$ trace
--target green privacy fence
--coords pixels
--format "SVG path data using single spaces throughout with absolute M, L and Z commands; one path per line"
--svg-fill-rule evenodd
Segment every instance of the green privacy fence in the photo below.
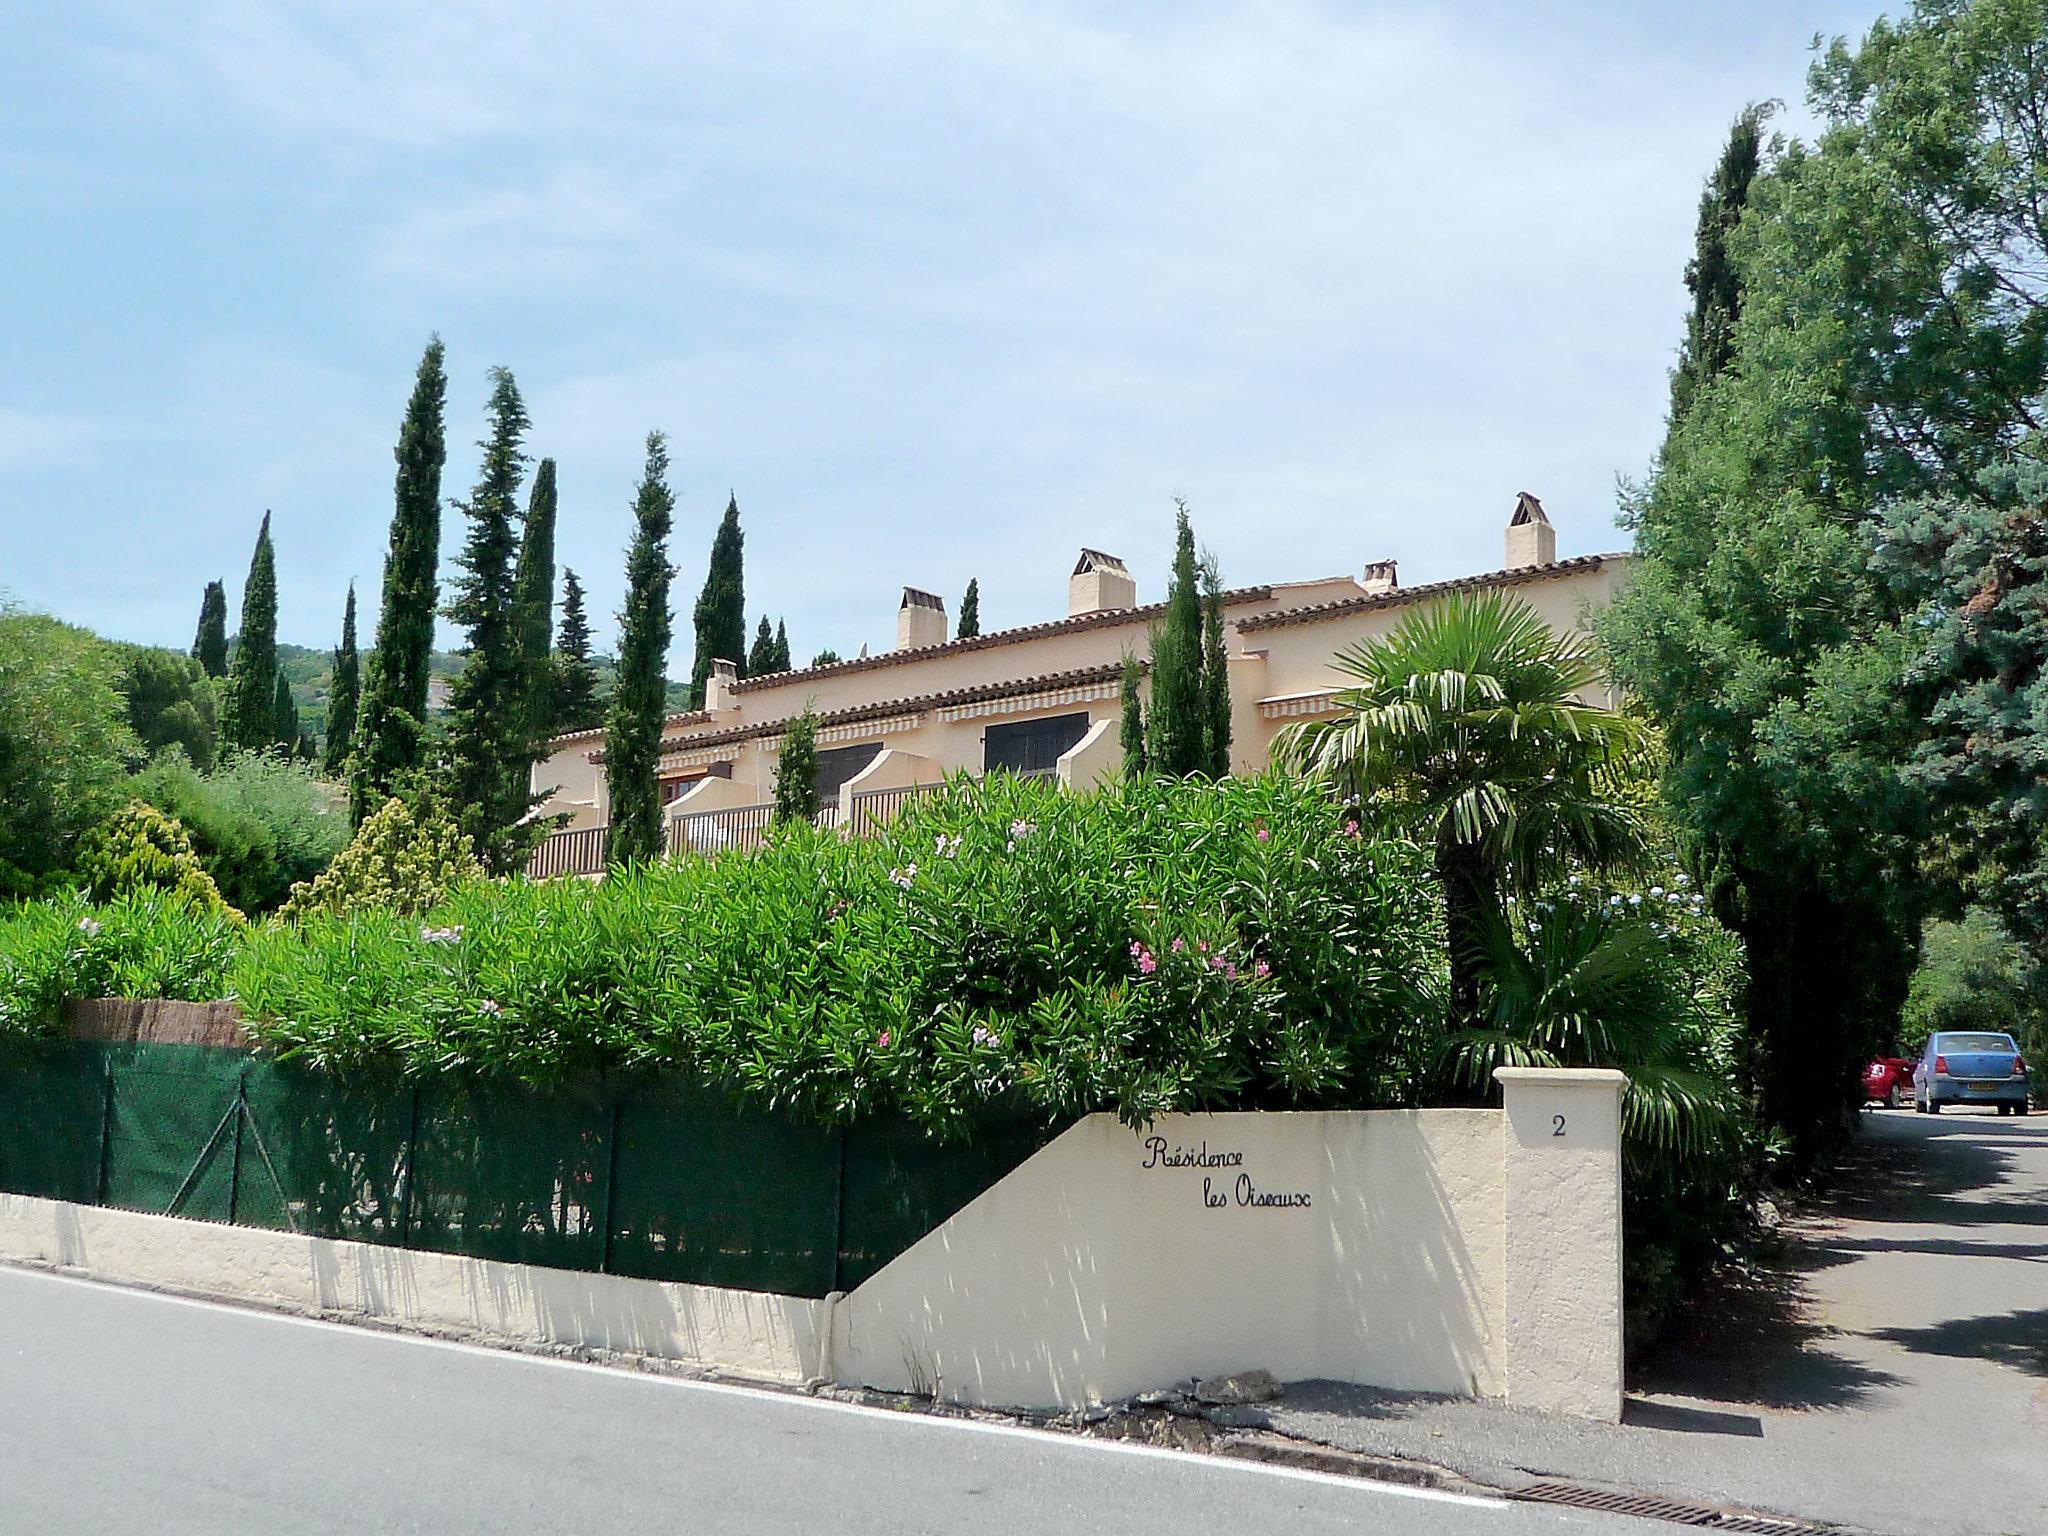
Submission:
M 341 1080 L 224 1048 L 70 1042 L 13 1047 L 0 1055 L 0 1190 L 110 1207 L 563 1268 L 812 1296 L 854 1287 L 1028 1157 L 1050 1134 L 1024 1115 L 988 1121 L 964 1142 L 937 1144 L 910 1126 L 821 1127 L 682 1083 L 536 1088 L 471 1080 L 373 1084 Z

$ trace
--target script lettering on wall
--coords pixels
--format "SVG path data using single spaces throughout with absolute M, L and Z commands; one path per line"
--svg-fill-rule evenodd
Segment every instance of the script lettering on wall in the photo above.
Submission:
M 1250 1171 L 1244 1169 L 1244 1152 L 1236 1149 L 1212 1149 L 1205 1140 L 1191 1146 L 1169 1143 L 1165 1137 L 1155 1135 L 1143 1138 L 1141 1168 L 1148 1171 L 1203 1170 L 1239 1170 L 1234 1179 L 1204 1173 L 1199 1194 L 1204 1210 L 1221 1211 L 1236 1209 L 1309 1209 L 1312 1203 L 1309 1191 L 1278 1191 L 1259 1187 Z

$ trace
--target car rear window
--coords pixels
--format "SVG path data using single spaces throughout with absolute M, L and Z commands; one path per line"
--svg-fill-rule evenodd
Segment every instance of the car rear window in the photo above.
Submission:
M 1984 1033 L 1980 1034 L 1946 1034 L 1939 1037 L 1941 1050 L 1959 1053 L 1990 1052 L 2016 1053 L 2016 1045 L 2009 1035 Z

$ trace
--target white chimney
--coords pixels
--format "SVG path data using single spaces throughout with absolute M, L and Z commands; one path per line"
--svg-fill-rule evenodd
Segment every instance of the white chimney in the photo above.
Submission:
M 1127 610 L 1137 607 L 1137 590 L 1135 581 L 1120 558 L 1096 550 L 1084 548 L 1070 578 L 1069 587 L 1069 617 L 1104 611 Z
M 733 691 L 738 679 L 736 662 L 714 658 L 706 684 L 705 697 L 705 708 L 714 713 L 736 708 L 737 704 Z
M 1397 560 L 1387 559 L 1368 563 L 1364 570 L 1362 585 L 1367 593 L 1377 595 L 1393 591 L 1398 588 Z
M 1538 499 L 1529 492 L 1518 492 L 1515 508 L 1506 531 L 1506 569 L 1512 570 L 1551 564 L 1556 562 L 1556 533 Z
M 947 616 L 943 599 L 932 593 L 905 586 L 899 607 L 896 650 L 922 649 L 944 644 L 948 638 Z

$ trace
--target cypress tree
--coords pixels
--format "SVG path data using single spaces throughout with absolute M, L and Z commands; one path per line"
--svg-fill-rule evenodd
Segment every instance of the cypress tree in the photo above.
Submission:
M 348 587 L 340 647 L 334 653 L 333 685 L 327 719 L 327 737 L 324 767 L 328 777 L 337 779 L 343 774 L 352 750 L 355 723 L 359 702 L 360 674 L 357 641 L 357 612 L 354 586 L 352 581 Z
M 445 457 L 446 380 L 443 343 L 434 335 L 423 352 L 394 453 L 397 465 L 388 552 L 384 563 L 376 643 L 365 670 L 351 778 L 351 810 L 357 824 L 378 807 L 401 774 L 419 764 L 423 752 L 430 665 L 438 603 L 437 574 L 441 528 L 440 489 Z
M 956 638 L 968 638 L 980 635 L 978 578 L 971 578 L 964 594 L 957 624 Z
M 584 590 L 574 571 L 565 567 L 562 614 L 555 658 L 556 690 L 551 729 L 553 733 L 585 729 L 598 723 L 597 676 L 591 661 L 590 632 L 585 609 Z
M 274 554 L 270 531 L 270 513 L 266 510 L 261 524 L 245 588 L 239 636 L 229 675 L 223 738 L 231 749 L 262 751 L 280 739 L 276 714 L 279 679 L 276 650 L 277 599 Z
M 1753 104 L 1737 117 L 1721 158 L 1702 193 L 1696 227 L 1696 249 L 1683 274 L 1693 301 L 1679 362 L 1672 379 L 1671 423 L 1682 420 L 1700 388 L 1721 372 L 1732 358 L 1735 332 L 1741 309 L 1741 279 L 1727 244 L 1747 205 L 1752 184 L 1760 168 L 1762 128 L 1772 109 L 1772 104 Z
M 743 537 L 735 497 L 731 498 L 714 538 L 706 581 L 693 613 L 696 647 L 688 707 L 701 710 L 713 659 L 731 660 L 745 676 L 746 640 L 744 617 Z
M 287 756 L 299 753 L 301 749 L 301 734 L 299 714 L 286 676 L 280 671 L 276 675 L 272 717 L 276 734 L 275 745 Z
M 1148 770 L 1145 729 L 1140 692 L 1141 671 L 1135 656 L 1126 651 L 1123 661 L 1120 695 L 1121 708 L 1120 737 L 1126 774 L 1133 779 L 1145 779 Z
M 1220 571 L 1213 557 L 1206 556 L 1201 563 L 1204 611 L 1202 674 L 1205 762 L 1206 771 L 1215 779 L 1229 776 L 1232 733 L 1231 708 Z
M 612 810 L 608 861 L 614 865 L 657 858 L 663 850 L 660 794 L 656 771 L 666 710 L 665 661 L 672 637 L 673 616 L 670 598 L 674 569 L 666 552 L 673 521 L 674 496 L 666 483 L 669 464 L 665 435 L 653 431 L 647 437 L 645 467 L 635 502 L 635 534 L 626 559 L 627 594 L 621 612 L 617 678 L 610 703 L 605 754 Z
M 191 654 L 201 663 L 206 675 L 217 678 L 226 676 L 228 667 L 226 623 L 226 600 L 224 583 L 218 580 L 207 583 L 203 595 L 202 606 Z
M 818 668 L 839 663 L 842 659 L 836 650 L 828 648 L 816 654 L 810 664 L 810 668 Z
M 518 545 L 516 495 L 523 473 L 522 443 L 530 422 L 511 372 L 501 367 L 491 369 L 492 393 L 486 410 L 490 425 L 477 484 L 461 508 L 470 524 L 446 616 L 466 629 L 468 641 L 465 662 L 451 690 L 448 742 L 450 797 L 458 823 L 488 869 L 507 874 L 521 863 L 525 840 L 515 827 L 533 803 L 529 785 L 534 743 L 527 732 L 527 677 L 513 603 L 514 563 Z
M 747 656 L 744 670 L 746 675 L 754 676 L 763 675 L 774 671 L 775 642 L 767 617 L 764 613 L 760 620 Z
M 774 822 L 815 820 L 821 805 L 817 782 L 816 715 L 809 705 L 790 723 L 785 733 L 775 775 L 773 813 Z
M 555 460 L 544 457 L 538 464 L 531 489 L 515 575 L 513 602 L 523 691 L 523 733 L 534 743 L 543 742 L 554 733 L 555 680 L 552 651 L 553 603 L 557 501 Z
M 1189 513 L 1185 501 L 1177 501 L 1177 545 L 1165 613 L 1152 632 L 1151 703 L 1147 725 L 1147 763 L 1152 773 L 1179 778 L 1205 769 L 1208 732 L 1203 686 L 1202 621 L 1198 570 Z

